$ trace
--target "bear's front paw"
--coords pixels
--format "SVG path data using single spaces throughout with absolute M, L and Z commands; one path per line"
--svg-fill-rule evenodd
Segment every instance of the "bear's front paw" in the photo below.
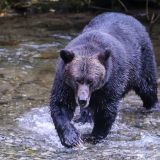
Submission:
M 72 127 L 65 129 L 63 133 L 63 136 L 60 137 L 62 137 L 61 140 L 63 146 L 64 144 L 64 146 L 69 148 L 79 146 L 82 142 L 82 140 L 81 140 L 79 132 L 72 126 Z

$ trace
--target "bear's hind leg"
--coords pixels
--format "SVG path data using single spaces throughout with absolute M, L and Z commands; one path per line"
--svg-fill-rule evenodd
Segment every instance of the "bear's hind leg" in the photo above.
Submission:
M 85 108 L 80 107 L 80 115 L 76 116 L 74 120 L 74 122 L 79 123 L 85 124 L 86 123 L 92 123 L 93 119 L 92 112 L 90 108 L 89 107 Z
M 134 89 L 136 93 L 136 94 L 140 96 L 143 102 L 143 107 L 147 109 L 148 110 L 154 107 L 155 107 L 156 103 L 158 102 L 157 93 L 157 86 L 155 82 L 150 82 L 150 83 L 144 80 L 142 81 L 141 82 L 138 87 L 134 87 L 136 88 Z
M 158 100 L 157 95 L 157 75 L 156 71 L 157 72 L 155 59 L 151 44 L 149 39 L 147 40 L 146 40 L 145 44 L 142 45 L 141 54 L 141 59 L 142 67 L 140 72 L 140 76 L 137 82 L 137 84 L 134 89 L 135 89 L 135 91 L 141 98 L 143 102 L 143 107 L 147 108 L 145 109 L 149 109 L 154 108 Z

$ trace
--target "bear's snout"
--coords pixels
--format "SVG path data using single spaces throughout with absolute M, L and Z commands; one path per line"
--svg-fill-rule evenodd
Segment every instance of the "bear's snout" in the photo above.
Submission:
M 85 84 L 81 84 L 83 85 L 79 85 L 78 88 L 76 99 L 76 103 L 80 106 L 83 107 L 87 107 L 89 105 L 90 95 L 89 86 Z

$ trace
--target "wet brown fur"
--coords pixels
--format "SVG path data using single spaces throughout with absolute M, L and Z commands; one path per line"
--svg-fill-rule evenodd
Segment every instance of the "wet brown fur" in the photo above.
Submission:
M 104 80 L 106 71 L 104 65 L 101 64 L 97 57 L 98 56 L 82 56 L 76 55 L 72 61 L 66 65 L 65 70 L 66 75 L 70 77 L 70 80 L 75 80 L 79 78 L 84 78 L 84 81 L 88 79 L 92 80 L 96 87 L 96 84 L 98 88 L 98 82 Z

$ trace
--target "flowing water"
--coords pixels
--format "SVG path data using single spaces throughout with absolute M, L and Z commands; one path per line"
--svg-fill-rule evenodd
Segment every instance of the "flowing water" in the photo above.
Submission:
M 35 29 L 31 27 L 30 31 L 23 29 L 23 31 L 18 29 L 14 26 L 11 31 L 15 33 L 9 33 L 2 27 L 0 38 L 0 159 L 5 160 L 15 159 L 26 160 L 39 160 L 43 159 L 52 160 L 68 160 L 104 160 L 108 159 L 121 160 L 123 159 L 128 160 L 132 159 L 139 160 L 160 160 L 160 112 L 154 111 L 150 113 L 146 112 L 142 107 L 142 101 L 131 91 L 121 102 L 118 116 L 108 137 L 102 142 L 96 145 L 84 144 L 77 148 L 67 149 L 62 146 L 56 132 L 50 116 L 48 104 L 51 86 L 54 76 L 56 60 L 58 50 L 68 43 L 77 34 L 77 30 L 70 30 L 66 31 L 58 30 L 57 31 L 39 28 Z M 153 33 L 153 39 L 158 62 L 158 58 L 160 35 L 160 31 L 155 26 L 156 33 Z M 90 133 L 93 124 L 75 124 L 76 128 L 82 133 Z M 13 34 L 15 37 L 5 38 L 6 34 Z M 20 37 L 18 33 L 23 32 L 27 33 Z

